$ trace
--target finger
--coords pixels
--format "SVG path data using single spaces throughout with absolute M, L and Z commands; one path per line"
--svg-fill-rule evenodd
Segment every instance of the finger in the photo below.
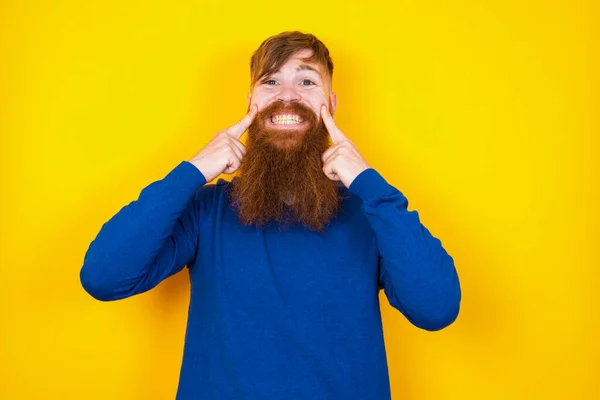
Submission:
M 231 164 L 230 163 L 224 171 L 224 173 L 228 174 L 232 174 L 233 173 L 239 168 L 241 164 L 241 160 L 237 159 L 234 159 Z
M 327 177 L 331 180 L 335 181 L 339 181 L 341 180 L 337 173 L 337 171 L 331 163 L 329 163 L 323 167 L 323 171 Z
M 354 157 L 361 156 L 357 152 L 352 142 L 347 139 L 343 141 L 335 144 L 326 150 L 322 155 L 322 159 L 323 163 L 326 163 L 328 159 L 332 157 L 334 154 L 347 155 Z
M 327 129 L 334 144 L 338 143 L 346 137 L 343 134 L 336 125 L 326 106 L 322 104 L 321 109 L 321 116 Z
M 324 164 L 328 162 L 327 161 L 333 153 L 335 153 L 339 147 L 340 146 L 334 145 L 325 151 L 322 156 L 322 160 Z
M 231 135 L 237 139 L 239 139 L 242 135 L 247 129 L 250 125 L 254 119 L 258 111 L 258 107 L 255 103 L 249 112 L 238 122 L 227 130 Z
M 229 140 L 233 145 L 239 149 L 244 156 L 246 153 L 246 146 L 239 140 L 231 136 L 229 136 Z
M 235 143 L 236 140 L 232 138 L 231 141 L 232 142 L 230 146 L 231 150 L 234 152 L 235 156 L 241 160 L 242 159 L 244 155 L 242 149 L 239 148 Z
M 237 139 L 231 138 L 232 143 L 239 149 L 242 155 L 245 155 L 247 150 L 243 143 Z

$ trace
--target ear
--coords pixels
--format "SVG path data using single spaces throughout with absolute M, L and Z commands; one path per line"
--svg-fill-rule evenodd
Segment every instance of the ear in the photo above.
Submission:
M 336 93 L 332 92 L 330 95 L 330 100 L 331 108 L 330 113 L 333 117 L 334 116 L 336 107 L 337 107 L 337 97 Z
M 251 100 L 252 94 L 250 93 L 248 93 L 248 110 L 250 110 Z

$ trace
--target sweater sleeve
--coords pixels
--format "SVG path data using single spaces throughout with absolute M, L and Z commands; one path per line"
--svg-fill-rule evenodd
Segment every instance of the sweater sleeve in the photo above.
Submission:
M 163 280 L 178 272 L 194 260 L 198 243 L 198 189 L 206 183 L 204 175 L 192 164 L 183 160 L 161 180 L 151 183 L 141 191 L 138 199 L 121 208 L 111 219 L 104 223 L 85 254 L 83 265 L 80 271 L 80 281 L 86 292 L 96 299 L 106 301 L 121 299 L 145 292 L 153 288 Z
M 430 331 L 440 330 L 454 322 L 458 316 L 461 299 L 461 290 L 459 280 L 453 259 L 442 246 L 441 241 L 433 236 L 426 227 L 421 224 L 417 210 L 407 211 L 408 200 L 399 190 L 387 183 L 383 177 L 373 168 L 369 168 L 358 175 L 350 185 L 349 191 L 360 197 L 362 201 L 362 208 L 376 237 L 379 250 L 379 288 L 383 289 L 391 305 L 398 310 L 415 326 Z

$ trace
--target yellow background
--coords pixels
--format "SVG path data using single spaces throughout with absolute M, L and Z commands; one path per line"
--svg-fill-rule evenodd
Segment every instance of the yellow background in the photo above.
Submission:
M 413 326 L 381 296 L 393 399 L 598 399 L 600 391 L 596 369 L 600 367 L 599 244 L 598 135 L 596 93 L 596 13 L 591 1 L 403 1 L 399 2 L 311 1 L 287 2 L 206 1 L 4 1 L 0 4 L 0 150 L 1 176 L 0 321 L 0 399 L 174 399 L 178 379 L 189 297 L 186 271 L 168 279 L 150 292 L 121 301 L 105 303 L 94 300 L 80 287 L 79 274 L 85 252 L 103 223 L 153 181 L 160 179 L 181 161 L 190 159 L 220 130 L 236 122 L 245 114 L 250 55 L 267 36 L 294 29 L 316 34 L 331 49 L 335 65 L 333 89 L 338 93 L 337 123 L 375 169 L 409 198 L 409 205 L 454 258 L 463 289 L 462 311 L 454 324 L 439 332 L 427 332 Z

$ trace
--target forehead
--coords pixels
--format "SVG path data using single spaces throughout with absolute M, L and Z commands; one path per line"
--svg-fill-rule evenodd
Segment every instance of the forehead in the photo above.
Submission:
M 309 57 L 313 54 L 313 49 L 302 49 L 297 52 L 288 58 L 288 59 L 281 67 L 281 69 L 291 69 L 295 72 L 296 71 L 309 70 L 313 70 L 319 74 L 323 76 L 321 65 L 316 63 L 302 60 Z

